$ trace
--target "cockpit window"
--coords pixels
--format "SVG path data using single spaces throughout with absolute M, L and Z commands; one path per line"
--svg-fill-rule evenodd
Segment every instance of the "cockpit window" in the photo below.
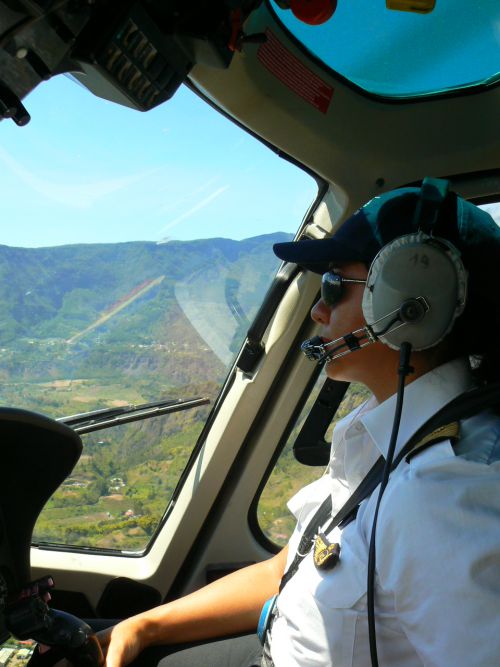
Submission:
M 282 10 L 274 0 L 271 4 L 282 23 L 305 48 L 325 65 L 367 92 L 385 97 L 410 98 L 440 93 L 498 81 L 500 76 L 500 4 L 495 0 L 484 0 L 473 2 L 469 0 L 438 1 L 430 13 L 425 14 L 387 9 L 384 0 L 368 2 L 364 0 L 339 0 L 335 14 L 325 23 L 318 26 L 310 26 L 296 19 L 290 10 Z
M 168 104 L 144 114 L 98 99 L 66 77 L 59 77 L 36 89 L 25 101 L 33 120 L 25 128 L 1 122 L 2 226 L 0 253 L 0 403 L 31 410 L 64 420 L 83 435 L 85 448 L 79 464 L 44 509 L 34 531 L 34 542 L 137 552 L 145 550 L 162 517 L 208 415 L 279 263 L 272 251 L 273 242 L 291 238 L 318 189 L 315 181 L 295 166 L 283 160 L 204 103 L 186 87 Z

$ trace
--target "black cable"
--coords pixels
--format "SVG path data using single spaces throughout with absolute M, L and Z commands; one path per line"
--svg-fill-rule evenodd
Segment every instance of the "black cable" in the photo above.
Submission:
M 393 460 L 401 418 L 404 397 L 405 379 L 413 370 L 409 364 L 411 352 L 411 343 L 403 342 L 400 349 L 400 363 L 398 371 L 399 377 L 395 412 L 391 436 L 386 458 L 383 474 L 374 514 L 369 549 L 367 585 L 367 605 L 369 636 L 370 654 L 372 667 L 378 667 L 378 661 L 376 639 L 375 614 L 375 574 L 376 552 L 375 541 L 378 516 L 381 499 L 388 482 Z

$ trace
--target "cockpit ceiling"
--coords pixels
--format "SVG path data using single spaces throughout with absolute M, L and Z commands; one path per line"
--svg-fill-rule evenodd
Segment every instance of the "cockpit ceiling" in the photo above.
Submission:
M 249 17 L 244 29 L 250 34 L 266 34 L 265 43 L 245 45 L 241 53 L 237 53 L 227 71 L 217 71 L 200 65 L 193 69 L 190 78 L 208 97 L 252 131 L 348 194 L 351 206 L 356 206 L 384 190 L 415 182 L 430 173 L 439 176 L 495 171 L 499 168 L 500 140 L 499 110 L 500 106 L 500 84 L 469 88 L 434 96 L 409 99 L 389 99 L 367 93 L 325 67 L 309 55 L 278 19 L 274 10 L 266 3 Z M 485 183 L 484 195 L 499 190 L 496 175 L 492 184 Z

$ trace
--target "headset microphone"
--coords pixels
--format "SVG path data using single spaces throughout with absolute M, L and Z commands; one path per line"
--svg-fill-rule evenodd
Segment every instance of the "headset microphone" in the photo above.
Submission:
M 429 308 L 428 304 L 423 297 L 406 299 L 400 307 L 383 316 L 370 325 L 358 329 L 336 339 L 326 342 L 320 336 L 316 336 L 303 342 L 300 349 L 308 359 L 315 361 L 321 365 L 360 349 L 379 340 L 383 336 L 393 332 L 407 324 L 414 324 L 422 320 Z M 390 317 L 390 319 L 380 331 L 375 332 L 373 326 L 379 324 Z
M 303 342 L 301 346 L 301 351 L 305 354 L 308 359 L 315 361 L 322 365 L 327 362 L 345 355 L 369 344 L 372 335 L 367 328 L 361 328 L 334 340 L 325 343 L 321 337 L 316 336 Z
M 393 330 L 410 322 L 410 311 L 416 313 L 418 309 L 423 309 L 423 306 L 416 300 L 409 300 L 400 308 L 399 312 L 396 310 L 381 318 L 373 324 L 378 324 L 391 316 L 390 320 L 381 331 L 377 332 L 373 330 L 372 326 L 366 325 L 345 335 L 333 340 L 326 342 L 320 337 L 316 336 L 303 342 L 301 346 L 301 351 L 305 354 L 308 359 L 318 362 L 321 365 L 360 349 L 368 345 L 377 341 L 381 335 L 385 334 L 389 330 Z M 403 306 L 407 315 L 402 315 Z

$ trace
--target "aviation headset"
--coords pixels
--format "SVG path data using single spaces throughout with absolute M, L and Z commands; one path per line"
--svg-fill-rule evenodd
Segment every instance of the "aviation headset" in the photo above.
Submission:
M 456 319 L 464 311 L 467 295 L 467 273 L 462 261 L 460 252 L 451 242 L 440 235 L 442 213 L 445 203 L 450 204 L 447 208 L 456 210 L 456 196 L 448 192 L 448 180 L 425 178 L 422 184 L 414 216 L 414 226 L 418 231 L 398 237 L 382 247 L 371 263 L 363 296 L 362 308 L 366 326 L 327 343 L 317 336 L 302 343 L 302 351 L 310 358 L 321 363 L 328 362 L 377 341 L 381 341 L 393 349 L 400 349 L 403 342 L 409 343 L 414 351 L 426 350 L 440 343 L 451 330 Z M 450 224 L 456 227 L 456 213 Z
M 419 231 L 397 238 L 382 248 L 373 261 L 370 267 L 362 304 L 364 316 L 368 324 L 396 315 L 398 322 L 386 332 L 376 337 L 393 349 L 399 349 L 403 341 L 409 342 L 415 351 L 427 349 L 436 345 L 449 333 L 456 319 L 465 309 L 467 286 L 467 275 L 459 252 L 451 242 L 434 234 L 440 211 L 448 194 L 448 181 L 426 178 L 423 183 L 415 215 Z

